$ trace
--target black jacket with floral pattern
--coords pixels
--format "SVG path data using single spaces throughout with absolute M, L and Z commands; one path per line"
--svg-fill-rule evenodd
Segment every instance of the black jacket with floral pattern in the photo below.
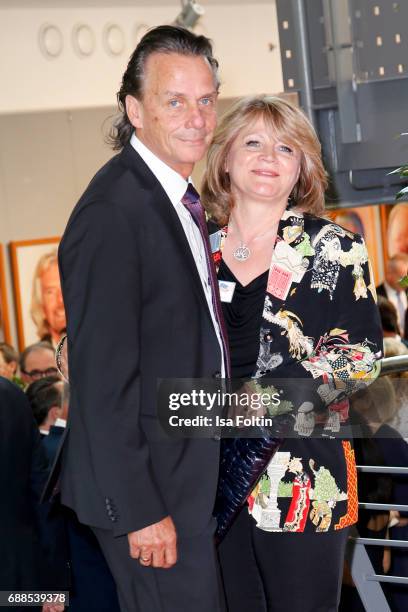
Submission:
M 248 499 L 249 510 L 259 527 L 266 531 L 321 532 L 340 529 L 356 522 L 358 505 L 355 459 L 350 441 L 334 437 L 348 415 L 348 396 L 361 385 L 369 384 L 378 374 L 382 343 L 382 333 L 376 302 L 375 285 L 363 238 L 344 229 L 328 220 L 293 211 L 285 211 L 280 222 L 269 273 L 259 336 L 259 356 L 252 376 L 255 388 L 281 391 L 286 406 L 293 411 L 295 437 L 287 438 L 273 458 L 258 484 Z M 215 264 L 220 262 L 227 228 L 216 231 L 210 224 L 211 242 Z M 311 436 L 319 428 L 324 439 Z

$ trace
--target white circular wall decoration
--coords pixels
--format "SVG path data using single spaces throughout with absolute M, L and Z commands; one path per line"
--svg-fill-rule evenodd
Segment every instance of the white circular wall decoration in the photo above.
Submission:
M 125 47 L 125 36 L 123 31 L 121 27 L 114 23 L 109 23 L 104 27 L 103 34 L 103 44 L 106 51 L 111 55 L 116 56 L 120 55 L 123 51 Z
M 150 28 L 150 26 L 144 23 L 137 23 L 134 28 L 133 33 L 133 42 L 135 46 L 139 43 L 141 39 L 147 32 Z
M 46 58 L 51 59 L 58 57 L 61 53 L 63 49 L 63 37 L 62 33 L 58 27 L 52 24 L 45 23 L 40 27 L 38 41 L 39 39 L 39 46 L 42 53 Z
M 79 57 L 87 57 L 91 55 L 95 49 L 95 36 L 90 26 L 84 23 L 78 23 L 73 27 L 72 34 L 72 43 L 74 50 Z

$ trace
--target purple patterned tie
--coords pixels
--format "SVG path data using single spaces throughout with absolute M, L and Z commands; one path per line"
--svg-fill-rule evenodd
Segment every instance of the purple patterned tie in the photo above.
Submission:
M 218 283 L 209 240 L 205 215 L 203 207 L 200 201 L 199 195 L 191 183 L 189 183 L 187 190 L 181 201 L 190 213 L 199 230 L 203 241 L 208 271 L 208 279 L 211 290 L 213 307 L 216 320 L 218 324 L 222 342 L 224 358 L 226 377 L 229 378 L 231 374 L 230 367 L 230 357 L 227 336 L 219 294 Z

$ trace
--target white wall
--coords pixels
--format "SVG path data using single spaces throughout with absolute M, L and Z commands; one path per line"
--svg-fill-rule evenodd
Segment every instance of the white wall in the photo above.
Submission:
M 61 235 L 73 205 L 94 173 L 113 154 L 103 140 L 103 123 L 114 113 L 115 95 L 128 58 L 134 48 L 136 26 L 141 23 L 151 26 L 172 21 L 180 9 L 180 2 L 153 7 L 153 0 L 148 7 L 56 8 L 0 8 L 0 194 L 0 243 L 7 244 L 11 241 Z M 201 0 L 207 12 L 196 30 L 212 38 L 216 57 L 220 60 L 222 106 L 226 105 L 230 98 L 256 93 L 283 91 L 275 1 L 208 4 Z M 44 58 L 38 43 L 40 27 L 46 23 L 53 24 L 62 32 L 63 52 L 55 59 Z M 74 51 L 71 39 L 72 29 L 78 23 L 86 23 L 95 35 L 95 51 L 88 57 L 79 57 Z M 102 34 L 106 23 L 116 23 L 124 32 L 125 47 L 120 55 L 115 57 L 106 52 L 102 44 Z M 9 262 L 7 256 L 6 275 L 13 341 L 16 337 Z
M 82 108 L 111 105 L 115 102 L 114 94 L 117 90 L 127 60 L 134 48 L 136 27 L 142 23 L 153 26 L 172 21 L 179 11 L 181 3 L 175 2 L 173 6 L 164 6 L 97 8 L 0 9 L 0 81 L 1 85 L 0 112 L 10 113 L 53 109 Z M 212 4 L 206 7 L 206 12 L 198 27 L 200 32 L 211 37 L 214 41 L 215 53 L 220 62 L 223 82 L 222 95 L 228 97 L 237 96 L 264 91 L 281 91 L 282 79 L 276 18 L 275 1 L 268 3 L 249 2 L 237 4 Z M 39 31 L 44 24 L 51 24 L 57 27 L 62 36 L 63 48 L 60 56 L 49 59 L 42 54 L 39 44 Z M 74 50 L 71 38 L 73 29 L 79 23 L 87 24 L 94 36 L 96 49 L 87 57 L 79 57 Z M 116 23 L 124 33 L 125 48 L 118 56 L 111 56 L 103 47 L 103 30 L 108 23 Z M 268 47 L 272 43 L 276 48 L 271 52 Z

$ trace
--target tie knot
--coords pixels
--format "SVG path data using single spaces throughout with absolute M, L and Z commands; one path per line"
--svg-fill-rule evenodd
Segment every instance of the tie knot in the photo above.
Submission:
M 185 205 L 188 204 L 194 204 L 200 201 L 200 197 L 198 193 L 192 184 L 193 183 L 189 183 L 186 191 L 182 199 L 182 200 Z

